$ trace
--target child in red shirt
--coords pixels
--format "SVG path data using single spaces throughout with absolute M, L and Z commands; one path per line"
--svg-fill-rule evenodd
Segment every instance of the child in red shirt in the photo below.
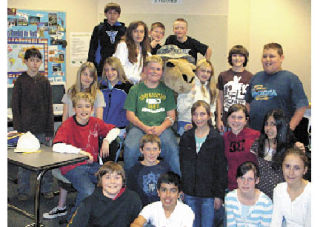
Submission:
M 245 106 L 241 104 L 233 104 L 229 109 L 227 113 L 227 118 L 228 126 L 232 129 L 223 135 L 224 141 L 225 151 L 225 155 L 227 159 L 228 169 L 228 188 L 230 191 L 238 187 L 236 179 L 236 172 L 239 165 L 246 161 L 251 161 L 257 164 L 257 160 L 255 154 L 250 151 L 250 149 L 255 140 L 259 138 L 260 134 L 259 131 L 254 130 L 250 128 L 246 127 L 249 116 L 248 112 Z
M 100 150 L 100 157 L 107 157 L 109 154 L 109 145 L 115 137 L 119 134 L 120 130 L 113 125 L 107 124 L 102 120 L 91 116 L 93 109 L 94 98 L 88 93 L 79 92 L 73 97 L 72 102 L 74 107 L 75 115 L 64 121 L 58 130 L 53 141 L 54 145 L 52 150 L 56 152 L 73 153 L 77 153 L 81 150 L 89 153 L 90 159 L 86 161 L 71 165 L 65 166 L 60 168 L 62 174 L 71 182 L 73 186 L 78 192 L 76 199 L 75 207 L 72 208 L 71 213 L 72 214 L 78 206 L 82 200 L 92 194 L 95 188 L 97 181 L 95 174 L 100 168 L 98 161 L 99 148 L 98 141 L 100 136 L 105 137 Z

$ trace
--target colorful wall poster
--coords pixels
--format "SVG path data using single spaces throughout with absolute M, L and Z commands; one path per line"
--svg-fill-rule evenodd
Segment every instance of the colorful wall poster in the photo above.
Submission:
M 47 76 L 50 82 L 66 82 L 66 63 L 65 59 L 66 55 L 66 24 L 65 20 L 66 16 L 65 12 L 51 11 L 25 10 L 22 9 L 8 8 L 8 21 L 7 19 L 8 27 L 7 33 L 8 41 L 8 84 L 12 84 L 22 72 L 26 71 L 27 68 L 23 61 L 25 50 L 32 47 L 39 49 L 42 54 L 43 62 L 39 70 L 43 75 Z

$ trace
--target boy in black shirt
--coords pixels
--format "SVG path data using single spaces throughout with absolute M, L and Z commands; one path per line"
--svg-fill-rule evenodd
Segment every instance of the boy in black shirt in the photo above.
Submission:
M 108 3 L 105 7 L 104 11 L 106 19 L 94 28 L 91 38 L 90 43 L 88 57 L 88 61 L 93 62 L 97 69 L 98 76 L 101 78 L 103 66 L 105 59 L 112 56 L 115 51 L 115 48 L 118 42 L 120 41 L 121 37 L 125 35 L 126 28 L 124 23 L 118 21 L 121 11 L 120 5 L 116 3 Z
M 188 24 L 186 20 L 182 18 L 177 18 L 173 24 L 173 29 L 174 35 L 170 35 L 166 40 L 165 45 L 167 45 L 171 44 L 176 45 L 181 49 L 187 54 L 191 55 L 195 60 L 194 64 L 198 63 L 197 62 L 197 53 L 201 53 L 208 60 L 210 60 L 212 53 L 212 49 L 206 45 L 201 43 L 197 40 L 187 36 L 187 32 Z

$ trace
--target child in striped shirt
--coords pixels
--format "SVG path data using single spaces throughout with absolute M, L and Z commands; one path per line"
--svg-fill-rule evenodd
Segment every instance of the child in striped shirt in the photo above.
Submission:
M 242 163 L 238 168 L 236 178 L 237 178 L 238 188 L 228 193 L 225 198 L 225 205 L 227 217 L 227 227 L 249 227 L 254 226 L 265 227 L 270 226 L 272 215 L 273 205 L 271 199 L 258 189 L 255 188 L 255 186 L 259 181 L 259 171 L 256 165 L 252 161 Z

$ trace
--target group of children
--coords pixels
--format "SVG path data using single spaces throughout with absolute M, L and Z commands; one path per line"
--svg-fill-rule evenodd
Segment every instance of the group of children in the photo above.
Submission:
M 159 22 L 153 24 L 149 35 L 147 25 L 141 21 L 131 23 L 127 29 L 123 23 L 118 22 L 121 10 L 118 4 L 108 3 L 105 9 L 106 20 L 95 28 L 91 38 L 88 61 L 79 68 L 75 83 L 62 98 L 64 104 L 63 121 L 53 140 L 53 152 L 84 153 L 90 157 L 87 161 L 60 168 L 62 175 L 70 181 L 78 193 L 75 204 L 68 216 L 69 226 L 142 226 L 146 225 L 163 226 L 214 226 L 215 219 L 220 218 L 225 205 L 227 226 L 279 226 L 284 223 L 288 226 L 295 222 L 299 226 L 310 226 L 310 183 L 302 178 L 309 167 L 304 152 L 304 145 L 296 141 L 292 132 L 299 116 L 294 115 L 291 121 L 287 120 L 286 110 L 274 109 L 267 111 L 260 131 L 246 127 L 251 118 L 255 118 L 245 105 L 249 99 L 256 98 L 252 89 L 260 89 L 250 84 L 253 75 L 245 69 L 250 53 L 241 45 L 233 46 L 227 58 L 232 68 L 220 74 L 216 86 L 213 66 L 210 60 L 212 49 L 187 35 L 187 21 L 178 18 L 173 25 L 175 35 L 169 36 L 165 43 L 177 45 L 182 50 L 192 49 L 189 53 L 196 61 L 198 52 L 206 57 L 196 62 L 195 84 L 189 93 L 178 94 L 176 106 L 173 92 L 161 80 L 164 64 L 161 57 L 153 54 L 161 47 L 160 43 L 164 35 L 164 25 Z M 19 132 L 32 131 L 42 143 L 48 143 L 53 136 L 51 89 L 49 82 L 38 73 L 43 57 L 35 48 L 26 50 L 25 60 L 28 70 L 15 81 L 13 96 L 13 114 L 14 126 Z M 110 160 L 101 166 L 99 160 L 110 155 L 109 145 L 117 136 L 124 145 L 124 167 Z M 271 58 L 264 66 L 265 72 L 281 70 L 281 64 L 272 58 L 281 58 L 277 46 L 271 45 L 264 48 L 264 58 Z M 58 206 L 44 214 L 44 218 L 53 218 L 67 214 L 66 201 L 67 191 L 60 187 Z M 24 200 L 28 198 L 28 171 L 21 168 L 18 173 L 19 199 Z M 52 177 L 49 172 L 44 176 L 42 191 L 47 198 L 53 197 L 50 191 Z M 177 108 L 179 143 L 171 127 L 176 120 Z M 43 102 L 39 111 L 35 114 L 33 109 Z M 305 100 L 300 100 L 297 109 L 305 104 Z M 99 148 L 99 136 L 103 142 Z M 112 52 L 108 46 L 114 46 Z M 142 154 L 143 160 L 138 160 Z

